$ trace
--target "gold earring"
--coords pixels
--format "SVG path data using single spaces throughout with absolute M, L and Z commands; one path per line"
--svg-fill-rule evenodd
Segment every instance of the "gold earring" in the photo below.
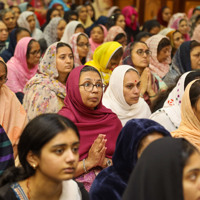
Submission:
M 35 165 L 34 163 L 32 167 L 35 169 L 36 167 L 36 163 Z

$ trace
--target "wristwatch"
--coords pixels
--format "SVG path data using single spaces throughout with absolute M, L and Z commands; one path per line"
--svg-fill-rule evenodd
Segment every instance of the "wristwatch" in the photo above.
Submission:
M 111 161 L 109 160 L 111 159 L 107 159 L 107 165 L 108 167 L 112 165 Z

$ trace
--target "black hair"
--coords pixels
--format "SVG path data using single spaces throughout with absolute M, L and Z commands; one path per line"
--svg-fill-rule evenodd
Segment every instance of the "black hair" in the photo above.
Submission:
M 0 10 L 3 10 L 5 6 L 6 5 L 2 2 L 0 2 Z
M 19 141 L 18 148 L 18 153 L 20 162 L 22 167 L 17 168 L 15 167 L 11 169 L 6 170 L 1 179 L 0 180 L 0 186 L 1 186 L 7 183 L 11 183 L 26 179 L 27 178 L 35 174 L 35 171 L 32 166 L 28 163 L 27 158 L 27 156 L 30 151 L 35 155 L 40 156 L 41 151 L 44 145 L 46 144 L 58 134 L 69 129 L 72 129 L 80 140 L 79 130 L 78 132 L 78 130 L 74 123 L 70 120 L 60 115 L 56 114 L 43 114 L 38 116 L 29 122 L 23 131 Z
M 93 12 L 93 17 L 91 19 L 94 23 L 95 19 L 95 11 L 93 6 L 90 2 L 86 2 L 85 5 L 86 6 L 90 6 L 92 8 Z
M 196 47 L 200 46 L 200 43 L 195 40 L 192 40 L 190 43 L 190 52 Z
M 200 19 L 200 14 L 198 15 L 197 16 L 195 20 L 195 26 L 196 24 Z
M 147 37 L 151 37 L 153 35 L 150 33 L 145 31 L 141 31 L 143 32 L 140 32 L 136 35 L 135 40 L 135 41 L 139 41 L 143 38 Z
M 26 9 L 34 7 L 29 3 L 28 2 Z
M 10 9 L 3 9 L 5 10 L 1 10 L 0 13 L 0 20 L 4 20 L 3 19 L 6 13 L 11 12 L 14 16 L 14 12 Z
M 0 63 L 3 64 L 6 72 L 6 76 L 7 74 L 7 67 L 6 63 L 1 60 L 0 59 Z
M 127 37 L 126 36 L 124 33 L 120 33 L 118 34 L 117 34 L 113 41 L 117 41 L 123 38 L 123 37 Z
M 149 32 L 155 27 L 159 27 L 160 29 L 160 23 L 156 20 L 150 20 L 146 21 L 143 25 L 142 31 Z
M 32 43 L 37 42 L 39 42 L 34 39 L 31 39 L 29 43 L 28 43 L 26 55 L 26 58 L 29 58 L 29 55 L 32 47 Z
M 85 33 L 85 29 L 83 25 L 82 24 L 78 24 L 75 29 L 76 32 L 76 29 L 81 28 L 84 30 Z
M 40 46 L 41 51 L 41 55 L 43 55 L 45 52 L 47 48 L 47 43 L 45 39 L 43 38 L 42 38 L 38 40 L 38 42 Z
M 99 27 L 104 34 L 104 30 L 101 25 L 97 24 L 98 25 L 94 25 L 91 30 L 91 31 L 95 28 Z
M 12 9 L 13 8 L 18 8 L 21 14 L 21 8 L 20 10 L 19 6 L 15 5 L 12 5 L 8 8 Z
M 77 44 L 80 39 L 82 35 L 83 36 L 87 38 L 89 43 L 89 40 L 87 36 L 85 34 L 81 33 L 77 38 Z
M 123 53 L 123 48 L 121 47 L 119 48 L 118 49 L 115 53 L 114 53 L 110 59 L 111 60 L 116 60 L 122 57 Z
M 30 31 L 25 28 L 21 27 L 17 27 L 15 33 L 16 41 L 17 39 L 17 35 L 24 31 L 28 32 L 30 35 L 31 37 L 31 35 Z
M 134 48 L 136 44 L 141 43 L 146 45 L 148 49 L 149 49 L 149 48 L 145 42 L 141 41 L 134 41 L 136 42 L 132 42 L 130 46 L 130 54 Z
M 159 53 L 163 48 L 167 46 L 171 46 L 170 40 L 168 38 L 165 38 L 161 39 L 161 40 L 158 45 L 157 54 L 159 54 Z
M 101 76 L 98 70 L 95 68 L 91 66 L 86 65 L 81 69 L 80 74 L 81 76 L 81 73 L 90 71 L 98 73 L 99 76 L 101 77 Z
M 54 12 L 52 11 L 56 11 L 55 10 L 59 12 L 60 11 L 53 7 L 49 9 L 48 10 L 46 16 L 46 23 L 49 23 L 51 19 L 51 14 Z
M 113 26 L 117 25 L 116 24 L 117 19 L 122 15 L 124 14 L 120 13 L 114 13 L 116 14 L 112 14 L 108 19 L 107 24 L 106 26 L 108 30 Z
M 200 97 L 200 80 L 196 80 L 191 86 L 189 93 L 190 100 L 192 108 L 193 107 L 195 107 L 197 102 Z
M 186 76 L 184 84 L 184 91 L 185 89 L 190 82 L 196 79 L 200 79 L 200 69 L 197 69 L 192 71 Z
M 196 7 L 195 9 L 194 7 L 192 14 L 196 13 L 195 12 L 195 11 L 200 10 L 200 9 Z
M 67 23 L 69 23 L 71 20 L 71 16 L 76 15 L 78 20 L 78 13 L 75 11 L 69 10 L 71 11 L 65 11 L 64 14 L 64 18 Z
M 182 18 L 179 22 L 179 26 L 182 21 L 186 21 L 186 22 L 188 21 L 184 18 Z

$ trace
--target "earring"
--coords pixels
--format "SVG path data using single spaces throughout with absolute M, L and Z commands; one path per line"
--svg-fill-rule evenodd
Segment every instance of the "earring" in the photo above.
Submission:
M 33 169 L 36 169 L 36 164 L 33 164 L 32 168 L 33 166 Z

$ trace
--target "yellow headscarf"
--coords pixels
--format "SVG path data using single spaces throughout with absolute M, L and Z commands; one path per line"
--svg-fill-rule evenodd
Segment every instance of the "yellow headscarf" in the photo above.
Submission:
M 103 81 L 105 85 L 108 85 L 110 77 L 111 73 L 112 75 L 112 70 L 108 69 L 107 68 L 109 62 L 114 54 L 119 48 L 123 48 L 121 44 L 117 42 L 113 41 L 109 42 L 104 43 L 95 49 L 93 56 L 93 60 L 86 63 L 85 65 L 88 65 L 93 67 L 97 69 L 100 73 L 102 77 Z

